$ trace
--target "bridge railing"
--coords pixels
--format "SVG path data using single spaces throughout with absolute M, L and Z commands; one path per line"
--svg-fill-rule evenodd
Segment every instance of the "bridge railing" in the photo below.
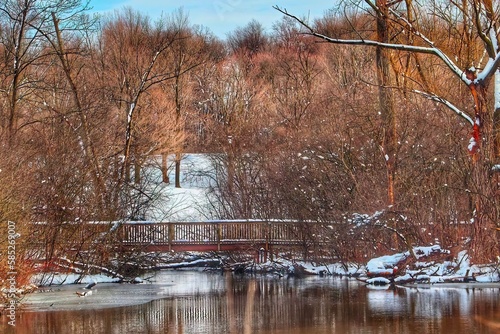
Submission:
M 186 222 L 128 222 L 121 225 L 118 231 L 118 239 L 124 244 L 133 245 L 156 244 L 154 245 L 193 244 L 213 244 L 236 243 L 246 243 L 253 242 L 257 243 L 290 244 L 295 244 L 304 242 L 310 235 L 310 228 L 304 228 L 304 223 L 289 222 L 281 221 L 270 222 L 260 221 L 244 221 Z
M 68 223 L 53 225 L 42 223 L 37 224 L 34 232 L 36 241 L 33 246 L 44 256 L 57 256 L 63 254 L 92 250 L 97 251 L 105 251 L 107 246 L 127 249 L 131 247 L 135 250 L 140 249 L 156 251 L 173 250 L 197 250 L 204 251 L 242 249 L 255 248 L 268 250 L 274 246 L 285 247 L 307 247 L 314 243 L 322 241 L 314 236 L 322 234 L 317 232 L 321 228 L 321 224 L 289 221 L 231 220 L 229 221 L 182 222 L 106 222 Z M 54 239 L 52 235 L 58 235 L 58 240 Z

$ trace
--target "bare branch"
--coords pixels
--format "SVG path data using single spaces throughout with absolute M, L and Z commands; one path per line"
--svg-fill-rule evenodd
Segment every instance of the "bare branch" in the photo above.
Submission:
M 474 123 L 473 119 L 467 114 L 452 103 L 446 99 L 433 93 L 430 93 L 417 90 L 412 90 L 412 92 L 421 95 L 430 100 L 438 102 L 446 106 L 447 107 L 459 116 L 466 120 L 470 125 L 473 125 Z
M 317 37 L 329 43 L 349 45 L 361 45 L 375 47 L 380 47 L 395 50 L 418 53 L 434 55 L 441 59 L 448 68 L 462 81 L 467 85 L 471 85 L 471 80 L 467 79 L 465 72 L 458 67 L 444 52 L 435 46 L 427 47 L 402 44 L 384 43 L 371 40 L 349 40 L 332 38 L 316 32 L 312 27 L 298 17 L 287 12 L 288 11 L 277 6 L 272 7 L 285 15 L 297 21 L 301 25 L 309 31 L 306 34 Z
M 483 31 L 481 20 L 482 3 L 474 1 L 473 3 L 474 15 L 474 21 L 476 25 L 476 29 L 479 36 L 483 42 L 486 50 L 490 58 L 494 58 L 496 50 L 494 49 L 492 41 Z M 494 18 L 488 13 L 490 13 L 487 8 L 485 8 L 486 14 L 491 21 Z M 491 30 L 491 27 L 487 28 Z

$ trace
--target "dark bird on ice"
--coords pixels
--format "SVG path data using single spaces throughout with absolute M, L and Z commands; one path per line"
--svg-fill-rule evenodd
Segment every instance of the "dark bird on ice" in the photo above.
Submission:
M 97 283 L 98 282 L 94 281 L 86 285 L 84 289 L 89 290 L 93 288 Z

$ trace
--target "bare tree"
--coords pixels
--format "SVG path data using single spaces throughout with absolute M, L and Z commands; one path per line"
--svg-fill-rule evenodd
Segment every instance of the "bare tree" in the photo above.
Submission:
M 466 20 L 463 24 L 474 28 L 475 35 L 482 43 L 484 53 L 489 56 L 486 60 L 476 59 L 476 65 L 467 63 L 467 68 L 460 68 L 451 57 L 429 38 L 423 31 L 418 30 L 418 25 L 414 22 L 409 21 L 402 11 L 388 8 L 385 15 L 379 0 L 375 3 L 369 0 L 364 1 L 377 13 L 388 16 L 403 29 L 412 31 L 414 37 L 419 39 L 419 43 L 389 43 L 385 41 L 375 40 L 360 35 L 360 39 L 344 39 L 329 37 L 318 32 L 314 27 L 283 9 L 276 7 L 282 13 L 297 20 L 305 29 L 305 33 L 332 44 L 361 45 L 435 56 L 444 64 L 453 75 L 469 88 L 474 106 L 472 115 L 462 110 L 455 104 L 432 91 L 414 90 L 414 92 L 432 100 L 442 103 L 463 120 L 472 126 L 472 134 L 469 147 L 473 162 L 472 183 L 476 199 L 475 209 L 472 215 L 474 219 L 474 228 L 471 247 L 475 252 L 477 260 L 486 259 L 493 254 L 497 244 L 497 239 L 492 231 L 495 227 L 498 220 L 497 197 L 497 185 L 491 182 L 489 175 L 493 172 L 493 168 L 498 160 L 496 142 L 497 125 L 493 120 L 499 115 L 497 110 L 488 109 L 487 104 L 489 82 L 498 75 L 498 68 L 500 64 L 500 56 L 495 48 L 498 38 L 498 31 L 496 27 L 497 12 L 491 1 L 480 1 L 464 2 L 460 4 L 448 4 L 456 9 Z M 441 8 L 437 1 L 433 6 L 436 12 Z M 423 14 L 419 19 L 423 21 Z
M 170 24 L 172 29 L 179 32 L 179 39 L 173 44 L 169 58 L 172 74 L 173 72 L 172 89 L 171 95 L 175 105 L 175 117 L 176 127 L 175 131 L 178 137 L 185 132 L 185 118 L 189 111 L 192 105 L 189 101 L 192 94 L 191 73 L 198 67 L 209 60 L 209 55 L 207 47 L 206 38 L 201 31 L 197 31 L 189 25 L 188 17 L 181 9 L 172 16 Z M 181 168 L 180 164 L 185 143 L 185 141 L 180 143 L 175 149 L 175 176 L 174 183 L 176 188 L 181 188 L 180 174 Z
M 318 77 L 323 68 L 319 65 L 319 54 L 321 53 L 319 47 L 311 38 L 301 35 L 296 27 L 290 24 L 292 23 L 285 20 L 276 26 L 277 31 L 276 42 L 277 46 L 276 48 L 274 68 L 271 79 L 274 92 L 273 99 L 276 104 L 277 113 L 283 118 L 278 121 L 282 126 L 290 128 L 293 132 L 299 130 L 307 117 L 311 118 L 316 115 L 310 115 L 314 107 L 314 103 L 318 100 Z
M 107 22 L 103 32 L 103 51 L 106 63 L 106 69 L 111 75 L 109 82 L 113 88 L 112 93 L 116 106 L 123 114 L 125 119 L 124 142 L 122 151 L 124 159 L 121 172 L 122 177 L 125 181 L 129 179 L 130 167 L 133 154 L 133 143 L 136 136 L 135 127 L 137 116 L 142 107 L 141 98 L 154 86 L 173 78 L 173 74 L 161 60 L 178 37 L 178 32 L 164 30 L 160 21 L 154 29 L 148 17 L 144 16 L 128 8 L 121 13 L 116 13 L 114 19 Z M 140 168 L 140 156 L 135 156 L 136 168 Z
M 0 29 L 0 42 L 2 54 L 2 61 L 0 67 L 0 74 L 3 78 L 0 93 L 5 96 L 7 105 L 1 110 L 5 110 L 5 114 L 1 115 L 1 126 L 6 132 L 9 144 L 14 144 L 15 135 L 24 122 L 31 122 L 30 114 L 23 110 L 23 103 L 28 100 L 37 85 L 38 79 L 31 70 L 34 67 L 42 64 L 50 51 L 42 46 L 45 40 L 44 33 L 51 28 L 51 13 L 64 13 L 80 5 L 80 1 L 67 1 L 63 2 L 55 0 L 41 2 L 32 0 L 17 1 L 7 0 L 0 3 L 0 16 L 2 29 Z M 81 8 L 85 9 L 88 4 L 84 3 Z
M 262 52 L 267 48 L 268 42 L 268 37 L 265 35 L 263 26 L 257 20 L 252 20 L 244 27 L 240 27 L 238 28 L 228 36 L 227 42 L 233 53 L 240 53 L 246 60 L 251 59 L 255 55 Z

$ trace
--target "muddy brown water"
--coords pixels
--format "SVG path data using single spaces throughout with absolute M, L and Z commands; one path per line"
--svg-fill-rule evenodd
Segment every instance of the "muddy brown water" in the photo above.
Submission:
M 447 334 L 500 333 L 500 285 L 492 284 L 445 285 L 379 288 L 370 287 L 354 279 L 329 277 L 281 278 L 274 276 L 240 276 L 192 271 L 165 271 L 156 274 L 151 283 L 139 284 L 97 284 L 91 296 L 79 297 L 74 293 L 82 287 L 71 285 L 50 287 L 25 298 L 23 310 L 16 310 L 15 327 L 9 325 L 5 314 L 0 317 L 0 333 L 38 334 L 125 333 L 245 333 L 287 334 L 366 333 L 443 333 Z

